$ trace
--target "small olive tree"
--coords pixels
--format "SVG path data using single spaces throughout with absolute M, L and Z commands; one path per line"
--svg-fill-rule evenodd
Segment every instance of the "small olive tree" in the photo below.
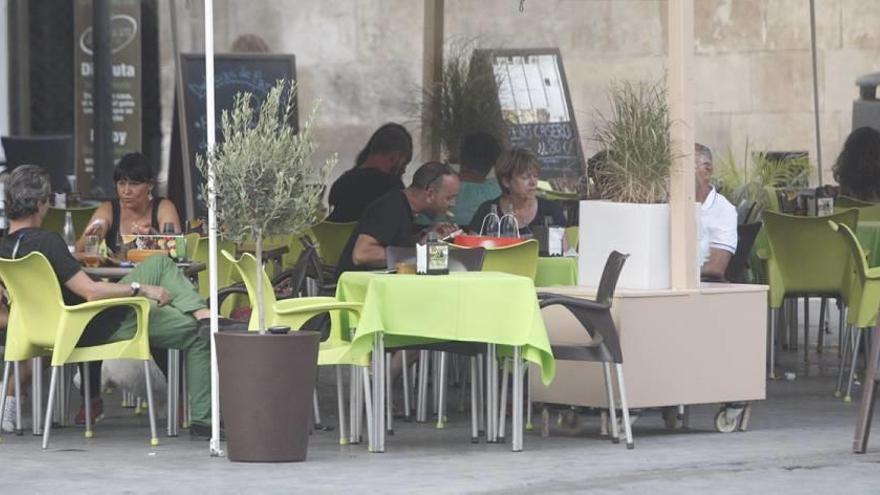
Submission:
M 297 133 L 291 124 L 294 108 L 296 85 L 280 79 L 270 91 L 258 109 L 254 108 L 254 96 L 249 93 L 237 93 L 231 111 L 223 111 L 221 127 L 223 138 L 209 154 L 207 162 L 203 156 L 199 156 L 198 166 L 203 175 L 208 176 L 208 161 L 213 169 L 214 179 L 215 209 L 223 237 L 238 242 L 250 237 L 255 241 L 257 266 L 256 305 L 260 332 L 265 333 L 265 310 L 263 306 L 262 261 L 263 241 L 267 236 L 302 233 L 320 221 L 321 204 L 325 181 L 338 160 L 335 155 L 320 164 L 313 164 L 311 158 L 317 147 L 311 132 L 318 106 L 314 106 L 305 123 Z M 202 186 L 204 197 L 210 197 L 207 184 Z

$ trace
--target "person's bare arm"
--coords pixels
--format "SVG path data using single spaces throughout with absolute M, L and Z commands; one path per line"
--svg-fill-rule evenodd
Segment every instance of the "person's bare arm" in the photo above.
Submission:
M 132 290 L 129 284 L 115 283 L 96 281 L 92 280 L 85 272 L 79 271 L 65 283 L 68 289 L 88 301 L 102 300 L 111 298 L 126 297 L 132 296 Z M 147 285 L 141 285 L 139 295 L 156 301 L 161 306 L 168 304 L 171 300 L 170 294 L 163 287 Z
M 83 252 L 85 245 L 85 235 L 97 235 L 104 239 L 112 223 L 112 208 L 109 202 L 102 202 L 93 214 L 84 230 L 82 235 L 76 243 L 76 252 Z
M 384 266 L 386 259 L 385 247 L 381 245 L 377 239 L 367 234 L 359 234 L 352 252 L 352 260 L 355 265 L 378 266 Z
M 722 249 L 714 248 L 710 248 L 710 255 L 708 260 L 702 265 L 701 274 L 703 277 L 715 279 L 723 279 L 729 262 L 732 256 L 730 252 Z
M 182 232 L 180 218 L 177 210 L 173 202 L 167 199 L 163 199 L 160 203 L 158 208 L 157 217 L 160 229 L 164 229 L 166 223 L 171 223 L 174 227 L 174 232 Z

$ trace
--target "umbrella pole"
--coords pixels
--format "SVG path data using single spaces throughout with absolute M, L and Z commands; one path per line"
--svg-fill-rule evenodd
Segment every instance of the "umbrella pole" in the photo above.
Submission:
M 207 180 L 208 196 L 209 260 L 209 276 L 211 347 L 211 401 L 212 435 L 209 443 L 210 455 L 215 456 L 221 456 L 225 454 L 220 447 L 220 419 L 219 396 L 219 382 L 216 347 L 214 341 L 214 335 L 218 329 L 218 302 L 217 293 L 218 289 L 217 272 L 217 234 L 213 164 L 209 157 Z M 205 0 L 205 21 L 206 117 L 207 142 L 208 158 L 213 151 L 215 144 L 215 106 L 213 0 Z
M 823 186 L 823 163 L 821 139 L 820 120 L 818 77 L 816 30 L 815 9 L 815 0 L 810 0 L 810 23 L 811 43 L 812 65 L 813 90 L 814 108 L 817 166 L 818 185 Z

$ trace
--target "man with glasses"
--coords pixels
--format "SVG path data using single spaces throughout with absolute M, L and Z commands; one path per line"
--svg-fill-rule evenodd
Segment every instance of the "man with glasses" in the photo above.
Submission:
M 695 199 L 702 204 L 700 210 L 699 238 L 701 278 L 705 280 L 723 280 L 728 264 L 736 249 L 738 239 L 736 210 L 730 202 L 715 189 L 711 182 L 713 171 L 713 162 L 711 150 L 702 144 L 695 143 Z
M 367 270 L 386 267 L 385 248 L 389 246 L 412 247 L 427 232 L 417 232 L 414 222 L 415 216 L 421 213 L 433 218 L 443 216 L 454 206 L 460 185 L 458 176 L 449 165 L 439 162 L 427 162 L 416 171 L 410 186 L 403 190 L 390 191 L 369 205 L 360 219 L 341 256 L 338 268 L 339 272 L 357 270 Z M 453 224 L 441 223 L 432 227 L 441 237 L 453 232 L 458 228 Z

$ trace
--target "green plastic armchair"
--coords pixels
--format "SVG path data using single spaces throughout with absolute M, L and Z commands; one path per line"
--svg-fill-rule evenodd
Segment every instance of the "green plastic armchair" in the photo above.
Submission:
M 834 208 L 860 208 L 874 206 L 875 203 L 870 202 L 843 195 L 836 197 L 834 203 Z
M 218 290 L 239 283 L 238 272 L 224 256 L 217 256 L 217 270 Z M 202 237 L 199 241 L 192 257 L 194 261 L 208 265 L 209 245 L 208 238 Z M 218 312 L 220 315 L 228 316 L 234 308 L 244 303 L 244 299 L 236 294 L 224 300 Z M 204 270 L 198 273 L 198 292 L 203 299 L 208 300 L 210 295 L 208 270 Z M 217 244 L 218 250 L 235 251 L 235 244 L 230 241 L 218 239 Z
M 50 207 L 42 224 L 42 228 L 63 235 L 63 230 L 67 211 L 71 211 L 76 239 L 80 238 L 88 223 L 98 206 L 96 203 L 94 206 L 88 206 L 65 208 L 58 208 Z
M 767 239 L 767 249 L 758 254 L 765 260 L 767 281 L 769 285 L 768 306 L 771 311 L 769 365 L 770 376 L 774 376 L 775 338 L 778 313 L 785 297 L 834 297 L 840 299 L 842 306 L 847 303 L 851 283 L 849 247 L 842 238 L 828 228 L 828 219 L 854 229 L 858 218 L 858 211 L 851 210 L 825 217 L 805 217 L 785 215 L 768 211 L 764 213 L 764 222 Z M 805 349 L 809 341 L 805 334 Z
M 350 222 L 342 223 L 325 221 L 312 227 L 311 231 L 314 236 L 323 264 L 334 267 L 338 265 L 339 259 L 350 237 L 355 229 L 357 222 Z
M 51 356 L 52 371 L 49 391 L 55 390 L 59 368 L 66 364 L 115 359 L 130 359 L 144 361 L 152 446 L 158 445 L 149 370 L 151 357 L 148 340 L 149 302 L 145 297 L 130 297 L 99 300 L 71 306 L 64 305 L 58 281 L 48 261 L 41 253 L 33 252 L 20 259 L 0 259 L 0 276 L 7 289 L 11 301 L 4 360 L 7 370 L 11 362 L 29 359 L 34 357 Z M 106 308 L 128 306 L 134 310 L 137 324 L 135 335 L 130 339 L 86 347 L 76 346 L 90 320 Z M 50 392 L 46 414 L 42 445 L 44 449 L 48 447 L 55 394 Z M 89 407 L 90 401 L 87 370 L 84 382 L 86 412 L 86 439 L 93 436 Z M 4 407 L 5 396 L 4 392 L 0 397 L 0 410 Z M 4 379 L 3 390 L 7 387 Z

